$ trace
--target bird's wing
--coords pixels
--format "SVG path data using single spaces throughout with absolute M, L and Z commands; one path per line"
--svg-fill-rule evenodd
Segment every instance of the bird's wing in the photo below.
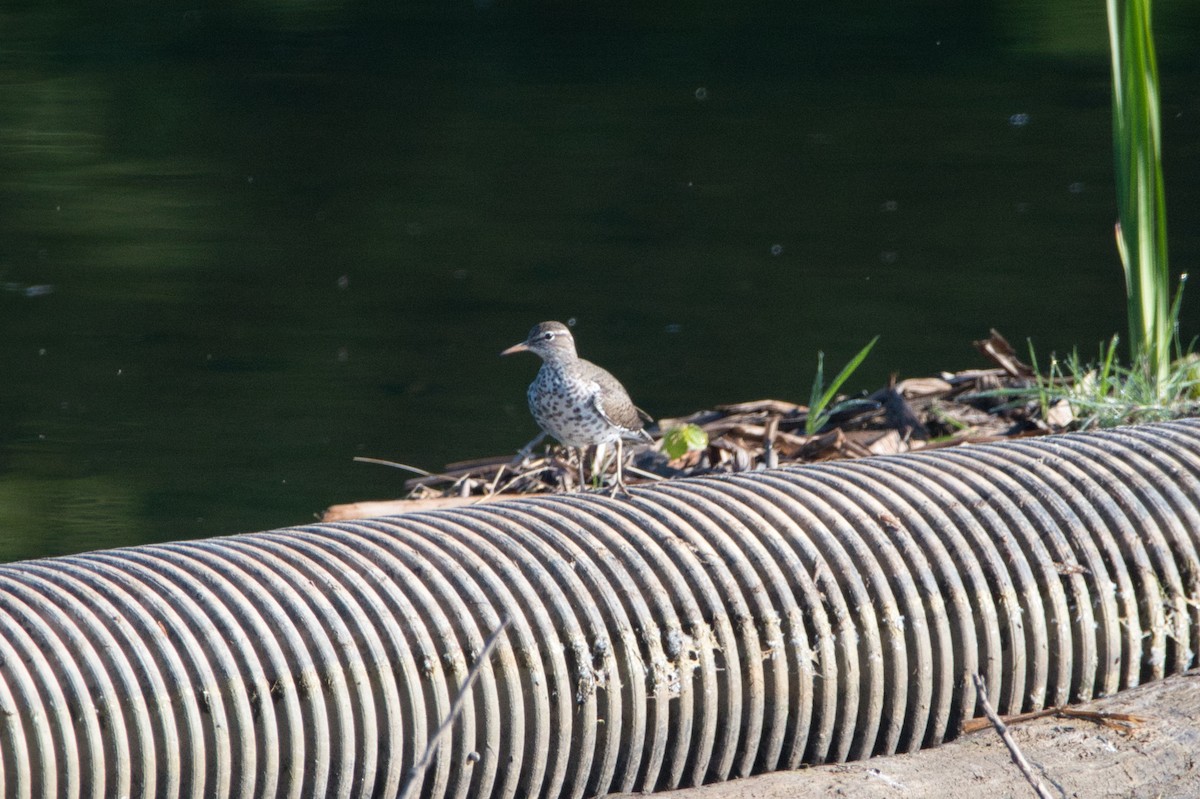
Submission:
M 642 419 L 628 394 L 618 380 L 605 370 L 587 362 L 580 362 L 587 364 L 587 377 L 596 385 L 592 397 L 592 402 L 595 409 L 604 419 L 610 423 L 630 431 L 639 431 L 643 426 Z

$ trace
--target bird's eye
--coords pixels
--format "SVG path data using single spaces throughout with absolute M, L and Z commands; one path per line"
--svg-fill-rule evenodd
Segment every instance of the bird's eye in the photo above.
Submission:
M 554 331 L 549 331 L 543 334 L 543 339 L 548 341 L 553 339 L 555 335 Z

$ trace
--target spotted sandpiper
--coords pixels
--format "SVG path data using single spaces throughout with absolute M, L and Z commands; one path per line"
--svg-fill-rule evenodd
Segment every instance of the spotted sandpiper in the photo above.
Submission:
M 530 351 L 542 358 L 543 364 L 527 392 L 530 410 L 540 428 L 566 446 L 579 449 L 580 484 L 583 485 L 583 448 L 616 442 L 617 456 L 615 491 L 625 489 L 622 476 L 623 438 L 639 438 L 654 441 L 642 427 L 651 418 L 635 406 L 621 383 L 606 370 L 578 357 L 571 332 L 563 323 L 551 321 L 541 323 L 532 328 L 526 340 L 503 351 L 501 355 Z

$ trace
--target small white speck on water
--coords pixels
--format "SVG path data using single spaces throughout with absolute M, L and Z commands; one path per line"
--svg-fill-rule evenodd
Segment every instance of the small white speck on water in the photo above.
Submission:
M 1008 122 L 1011 126 L 1020 128 L 1026 126 L 1030 123 L 1031 119 L 1030 115 L 1027 113 L 1014 113 L 1008 117 Z
M 704 101 L 708 99 L 708 91 L 706 87 L 698 87 L 694 93 L 695 99 L 698 101 Z

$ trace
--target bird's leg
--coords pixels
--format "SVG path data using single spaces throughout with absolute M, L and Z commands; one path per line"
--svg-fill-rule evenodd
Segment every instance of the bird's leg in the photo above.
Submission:
M 623 475 L 622 471 L 623 463 L 623 444 L 622 440 L 619 436 L 616 440 L 616 479 L 615 484 L 610 492 L 610 496 L 615 497 L 619 492 L 629 496 L 628 489 L 623 480 Z
M 575 448 L 578 456 L 578 471 L 579 489 L 584 490 L 586 486 L 584 466 L 586 447 L 578 447 L 580 448 Z
M 607 468 L 607 448 L 605 443 L 599 443 L 595 445 L 591 466 L 592 470 L 592 488 L 597 489 L 603 484 L 604 475 Z
M 588 448 L 591 457 L 589 459 L 589 482 L 584 487 L 596 488 L 602 483 L 606 464 L 606 451 L 604 443 L 600 443 Z

